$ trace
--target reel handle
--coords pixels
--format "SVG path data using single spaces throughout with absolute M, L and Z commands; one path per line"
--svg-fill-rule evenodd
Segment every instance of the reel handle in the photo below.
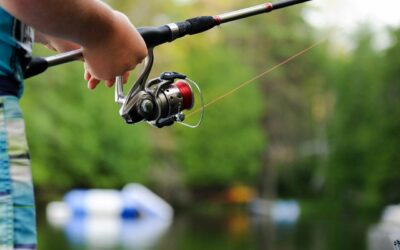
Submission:
M 123 90 L 123 77 L 121 76 L 117 76 L 115 82 L 115 101 L 116 103 L 121 105 L 125 102 L 125 98 Z

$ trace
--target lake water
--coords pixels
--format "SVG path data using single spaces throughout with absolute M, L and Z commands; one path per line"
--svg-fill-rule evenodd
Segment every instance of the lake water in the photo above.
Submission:
M 213 213 L 197 212 L 177 212 L 175 218 L 172 223 L 162 223 L 155 221 L 138 220 L 122 221 L 115 219 L 101 219 L 97 218 L 91 221 L 81 219 L 62 227 L 52 226 L 41 216 L 39 227 L 39 245 L 41 250 L 87 250 L 91 249 L 118 250 L 136 249 L 173 250 L 252 250 L 271 250 L 275 249 L 282 250 L 302 249 L 307 250 L 322 250 L 326 249 L 339 250 L 349 249 L 354 250 L 360 250 L 364 249 L 375 250 L 369 242 L 369 234 L 374 226 L 354 219 L 318 218 L 301 218 L 295 223 L 279 223 L 265 217 L 255 217 L 248 214 L 245 209 L 222 209 L 222 212 Z M 385 246 L 377 250 L 394 249 L 388 240 Z

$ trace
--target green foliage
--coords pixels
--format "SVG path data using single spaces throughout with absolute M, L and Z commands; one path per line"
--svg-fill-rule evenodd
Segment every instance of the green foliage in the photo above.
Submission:
M 204 122 L 200 128 L 196 130 L 181 129 L 177 137 L 179 148 L 177 153 L 179 161 L 183 164 L 187 182 L 197 186 L 206 186 L 219 184 L 228 185 L 235 182 L 252 182 L 259 171 L 261 166 L 261 152 L 267 143 L 260 124 L 260 118 L 263 113 L 262 104 L 262 97 L 259 91 L 259 86 L 254 82 L 252 86 L 248 86 L 234 93 L 207 107 Z M 238 86 L 253 75 L 249 67 L 243 64 L 240 59 L 231 51 L 221 46 L 214 46 L 208 49 L 206 57 L 201 49 L 191 54 L 186 62 L 191 76 L 198 81 L 205 93 L 205 102 L 208 103 Z
M 399 189 L 398 150 L 400 141 L 398 136 L 399 120 L 399 93 L 399 44 L 394 45 L 383 54 L 372 49 L 370 33 L 366 32 L 359 35 L 358 47 L 354 52 L 353 57 L 347 62 L 342 64 L 340 71 L 336 72 L 337 76 L 330 79 L 330 83 L 336 94 L 335 112 L 330 123 L 329 136 L 331 151 L 328 176 L 329 199 L 334 198 L 346 207 L 351 207 L 366 211 L 374 211 L 384 205 L 400 201 L 400 195 L 395 190 Z

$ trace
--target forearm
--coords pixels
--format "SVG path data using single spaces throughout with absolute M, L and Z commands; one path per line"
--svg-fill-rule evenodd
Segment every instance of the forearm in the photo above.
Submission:
M 17 18 L 41 32 L 54 36 L 66 39 L 74 42 L 86 47 L 94 46 L 105 37 L 112 34 L 114 22 L 114 13 L 112 9 L 105 4 L 98 0 L 18 0 L 0 0 L 0 5 Z
M 99 0 L 0 0 L 0 5 L 13 15 L 25 23 L 46 35 L 53 37 L 48 44 L 50 47 L 61 51 L 65 49 L 72 48 L 78 45 L 82 47 L 83 57 L 93 77 L 97 79 L 106 80 L 110 80 L 131 70 L 147 56 L 147 48 L 143 39 L 129 20 L 124 14 L 113 10 L 107 5 Z M 72 44 L 59 43 L 53 39 L 69 40 Z M 119 60 L 110 60 L 110 58 L 117 59 Z

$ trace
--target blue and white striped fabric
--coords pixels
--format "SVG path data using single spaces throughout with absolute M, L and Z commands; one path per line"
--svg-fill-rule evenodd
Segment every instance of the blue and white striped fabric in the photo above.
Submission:
M 33 29 L 16 19 L 0 7 L 0 76 L 12 77 L 16 81 L 22 83 L 23 79 L 23 72 L 31 54 L 31 49 L 34 38 L 34 33 Z
M 14 96 L 2 96 L 0 99 L 0 250 L 21 250 L 36 249 L 36 220 L 34 202 L 34 196 L 31 172 L 31 167 L 27 143 L 26 141 L 24 123 L 21 111 L 18 104 L 18 98 Z

